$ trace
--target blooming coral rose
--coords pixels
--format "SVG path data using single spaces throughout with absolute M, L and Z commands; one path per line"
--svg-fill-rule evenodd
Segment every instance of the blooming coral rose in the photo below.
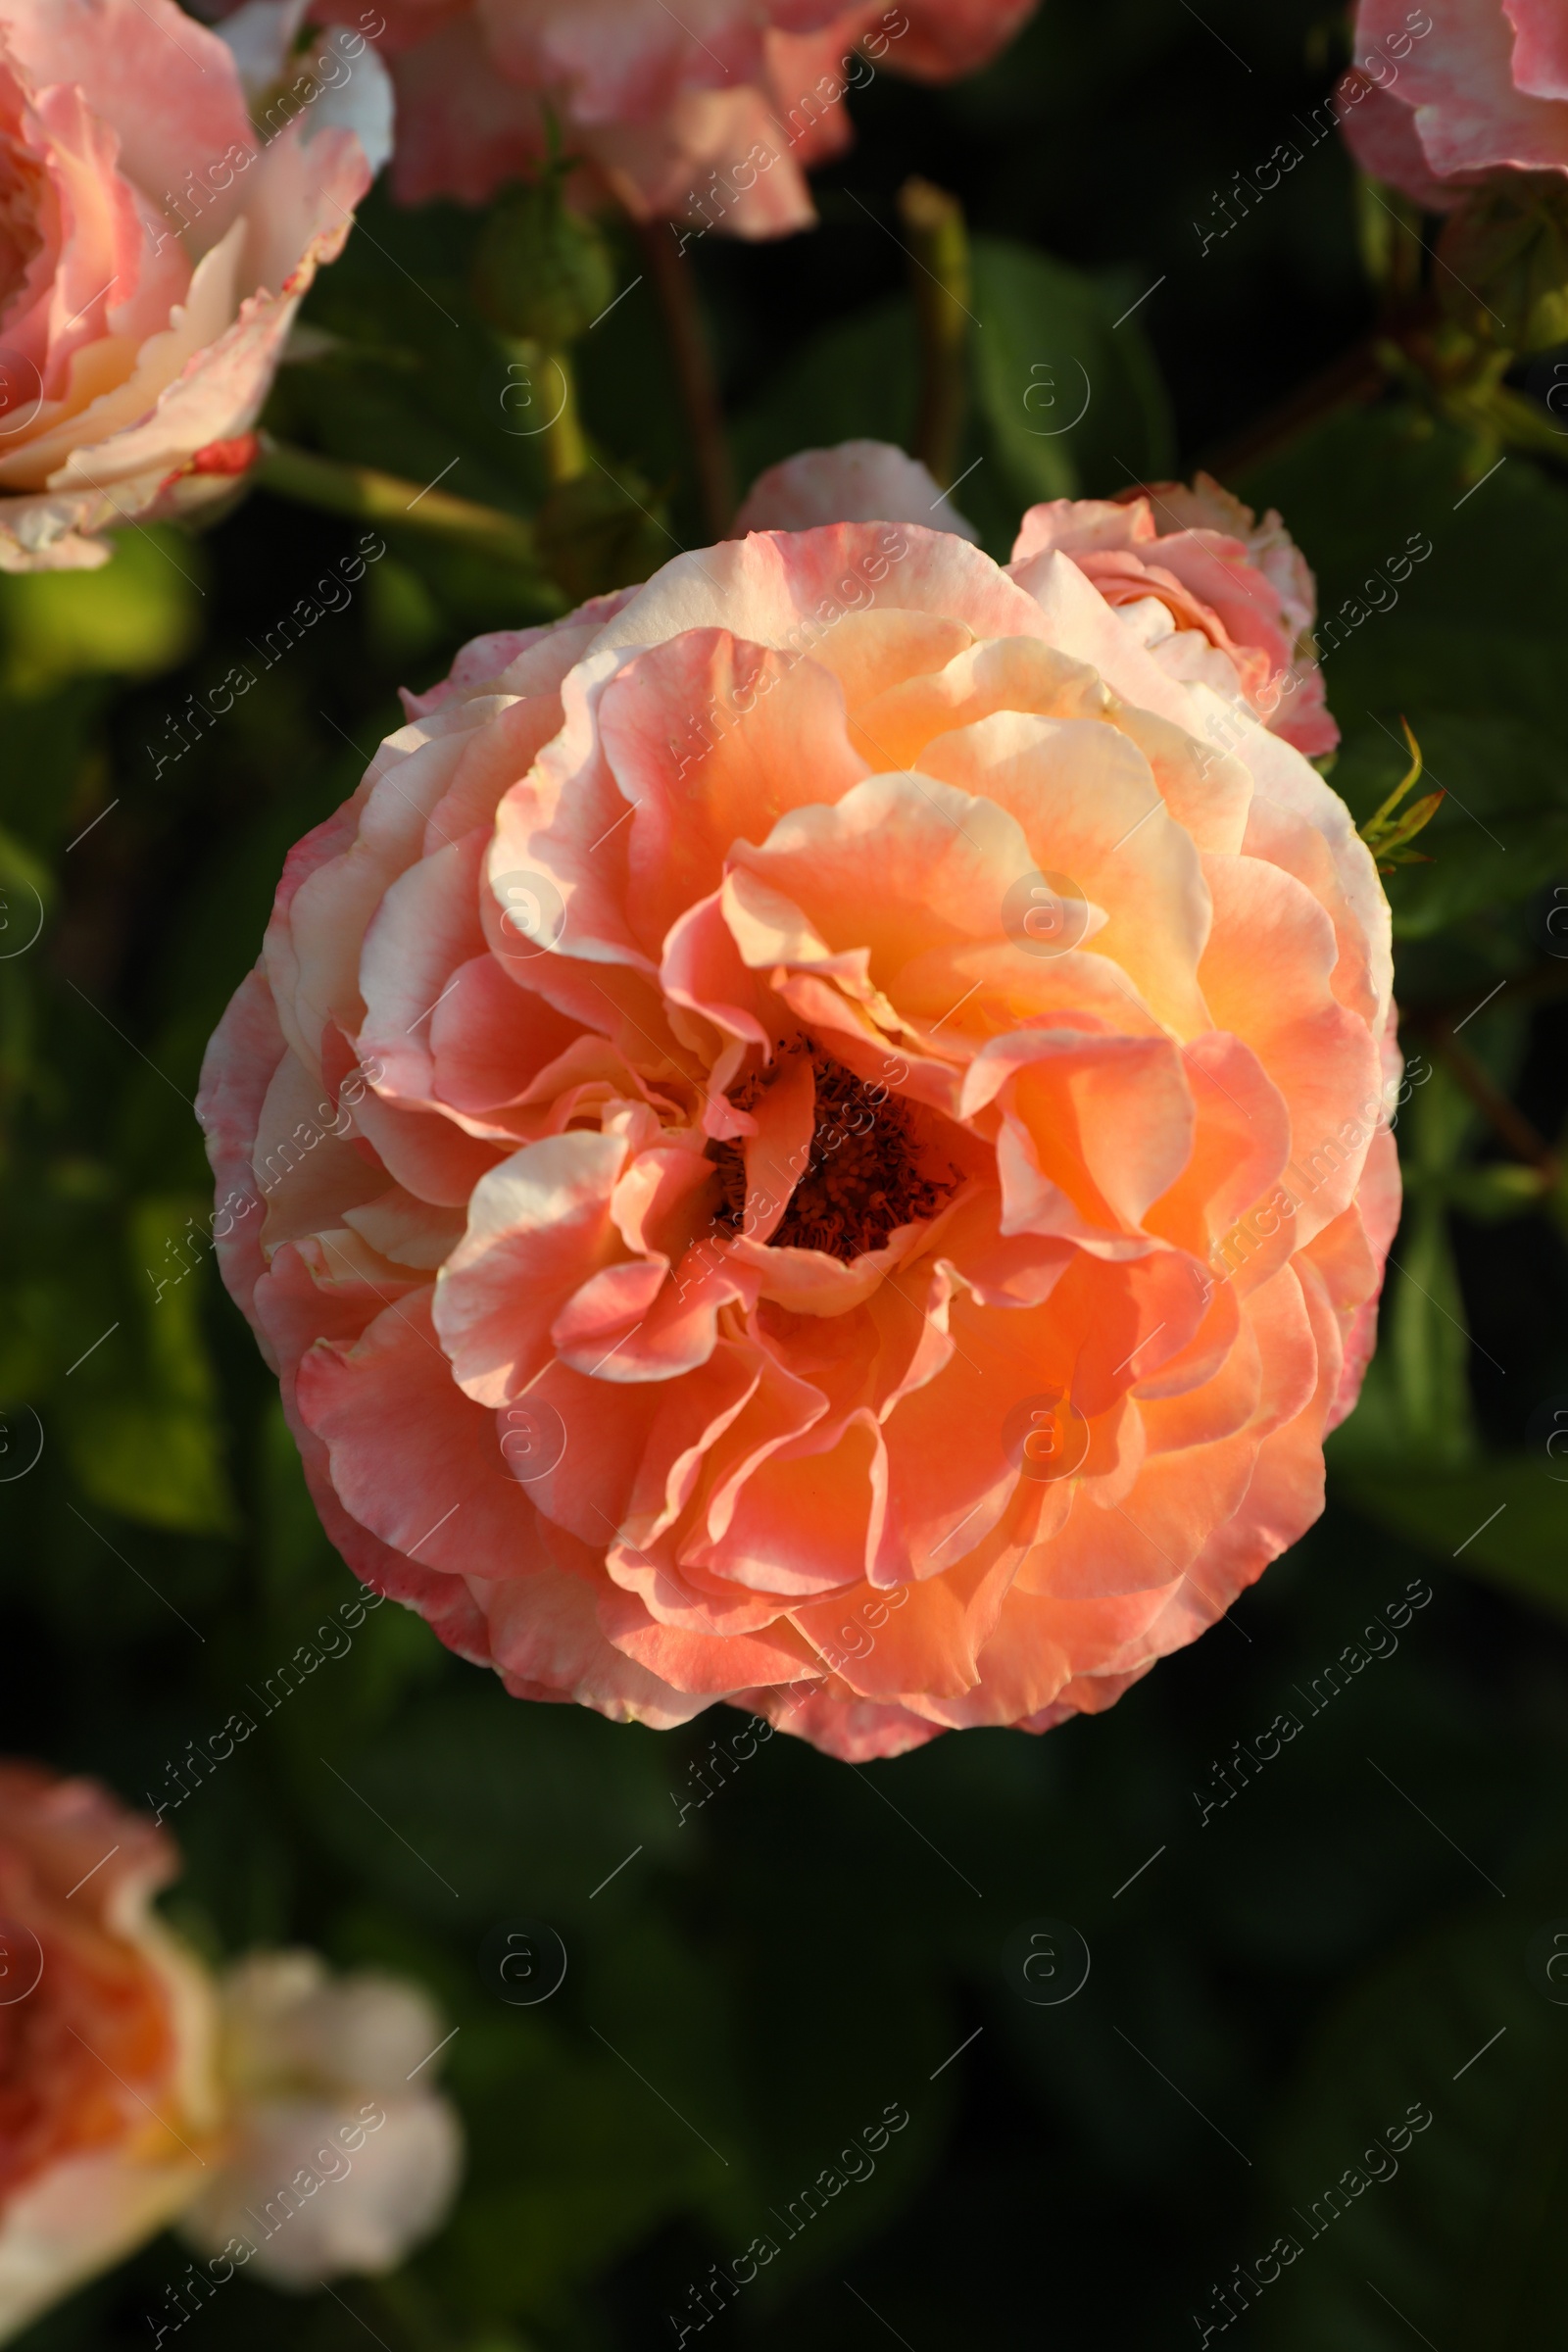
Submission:
M 215 2007 L 209 1981 L 159 1925 L 148 1898 L 175 1873 L 173 1846 L 150 1822 L 127 1812 L 94 1784 L 10 1763 L 0 1766 L 0 2338 L 14 2333 L 44 2308 L 158 2231 L 197 2191 L 216 2145 L 219 2105 L 213 2063 Z
M 91 566 L 108 558 L 101 532 L 121 521 L 187 512 L 224 493 L 256 453 L 251 431 L 296 309 L 319 263 L 337 253 L 389 137 L 389 97 L 379 61 L 340 39 L 293 65 L 293 96 L 268 98 L 260 128 L 253 128 L 234 51 L 168 0 L 0 0 L 0 570 Z M 260 83 L 278 74 L 304 0 L 253 0 L 229 27 Z
M 356 795 L 290 855 L 262 955 L 211 1045 L 201 1085 L 225 1279 L 270 1354 L 323 1521 L 353 1567 L 522 1694 L 670 1726 L 723 1697 L 857 1761 L 969 1724 L 1043 1728 L 1099 1707 L 1217 1617 L 1322 1507 L 1322 1435 L 1354 1402 L 1398 1193 L 1380 1059 L 1391 1025 L 1389 917 L 1370 856 L 1316 770 L 1229 692 L 1155 659 L 1138 609 L 1110 604 L 1059 547 L 1005 571 L 956 536 L 877 520 L 728 541 L 553 627 L 479 640 L 381 749 Z
M 1465 187 L 1501 168 L 1568 173 L 1568 19 L 1560 0 L 1429 0 L 1423 11 L 1409 12 L 1399 0 L 1360 0 L 1355 25 L 1354 58 L 1382 64 L 1350 78 L 1355 85 L 1340 102 L 1348 143 L 1363 168 L 1432 209 L 1450 208 Z M 1412 44 L 1408 24 L 1413 15 L 1427 19 L 1430 29 Z
M 532 172 L 546 151 L 546 106 L 564 122 L 570 147 L 637 217 L 680 219 L 753 238 L 786 233 L 815 220 L 803 171 L 849 143 L 843 97 L 881 68 L 936 81 L 973 71 L 990 59 L 1032 11 L 1033 0 L 695 0 L 672 11 L 660 0 L 382 0 L 401 109 L 395 190 L 408 203 L 444 195 L 482 203 L 507 179 Z M 358 0 L 327 0 L 315 11 L 322 20 L 354 16 Z

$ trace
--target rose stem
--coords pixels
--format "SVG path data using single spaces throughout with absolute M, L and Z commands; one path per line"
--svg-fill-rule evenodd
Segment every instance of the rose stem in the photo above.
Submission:
M 694 281 L 665 220 L 632 221 L 662 314 L 694 460 L 705 527 L 718 540 L 729 530 L 735 508 L 735 491 L 725 424 L 708 337 L 698 305 Z
M 557 413 L 542 434 L 547 471 L 552 484 L 564 484 L 588 471 L 590 455 L 581 422 L 574 368 L 569 349 L 553 349 L 527 338 L 512 338 L 508 343 L 545 387 L 543 398 L 552 399 L 553 374 L 558 369 L 563 396 Z
M 1517 1157 L 1537 1168 L 1548 1186 L 1556 1183 L 1562 1171 L 1556 1154 L 1535 1127 L 1496 1085 L 1481 1062 L 1459 1042 L 1446 1020 L 1435 1019 L 1416 1024 L 1430 1037 L 1432 1044 L 1471 1101 Z
M 304 504 L 376 523 L 384 523 L 449 538 L 537 572 L 538 559 L 532 528 L 525 518 L 453 495 L 433 486 L 421 490 L 417 484 L 370 467 L 349 464 L 263 437 L 259 458 L 250 474 L 254 484 Z
M 951 486 L 956 470 L 959 440 L 967 400 L 967 330 L 971 320 L 969 249 L 962 208 L 957 199 L 925 179 L 911 175 L 899 191 L 899 212 L 911 260 L 909 281 L 915 307 L 921 353 L 921 393 L 914 450 L 942 488 Z

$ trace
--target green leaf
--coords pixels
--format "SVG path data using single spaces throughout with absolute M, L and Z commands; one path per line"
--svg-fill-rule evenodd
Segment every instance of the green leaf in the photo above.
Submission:
M 1135 318 L 1116 324 L 1125 302 L 1092 278 L 1025 245 L 980 235 L 971 241 L 973 326 L 970 336 L 971 407 L 958 471 L 964 478 L 956 504 L 977 522 L 991 551 L 1005 561 L 1024 509 L 1041 500 L 1089 492 L 1106 496 L 1170 468 L 1171 434 L 1167 405 L 1154 366 Z M 741 482 L 800 450 L 865 436 L 911 448 L 918 397 L 919 360 L 912 303 L 902 293 L 825 329 L 793 353 L 759 403 L 735 420 L 734 443 Z
M 225 1439 L 214 1376 L 201 1328 L 200 1296 L 206 1257 L 191 1228 L 204 1204 L 196 1197 L 174 1196 L 142 1200 L 129 1211 L 127 1241 L 132 1283 L 141 1286 L 138 1306 L 130 1310 L 129 1345 L 140 1344 L 141 1357 L 132 1372 L 122 1354 L 107 1356 L 80 1395 L 69 1393 L 67 1427 L 72 1463 L 88 1495 L 126 1518 L 188 1534 L 233 1534 L 238 1523 L 224 1462 Z
M 98 571 L 57 571 L 0 577 L 0 690 L 30 700 L 77 677 L 106 673 L 133 679 L 152 677 L 177 665 L 193 648 L 200 629 L 197 576 L 204 567 L 201 555 L 184 535 L 168 527 L 118 535 L 111 561 Z
M 915 425 L 919 362 L 912 303 L 902 294 L 869 306 L 848 320 L 836 322 L 799 346 L 769 377 L 764 395 L 733 419 L 732 438 L 738 479 L 744 489 L 764 469 L 803 449 L 830 447 L 850 438 L 868 437 L 909 448 Z
M 1548 2000 L 1541 1967 L 1527 1968 L 1526 1945 L 1562 1901 L 1542 1886 L 1512 1886 L 1485 1910 L 1430 1936 L 1352 1994 L 1310 2048 L 1273 2147 L 1252 2239 L 1236 2250 L 1249 2265 L 1275 2230 L 1301 2250 L 1250 2303 L 1248 2341 L 1269 2352 L 1404 2352 L 1417 2338 L 1473 2352 L 1512 2352 L 1558 2340 L 1568 2284 L 1568 2238 L 1561 2222 L 1568 2178 L 1568 2010 Z
M 1457 1476 L 1417 1478 L 1395 1469 L 1375 1475 L 1359 1469 L 1336 1481 L 1336 1490 L 1373 1522 L 1462 1569 L 1500 1586 L 1559 1615 L 1568 1617 L 1568 1485 L 1555 1483 L 1551 1472 L 1568 1464 L 1552 1464 L 1543 1455 L 1512 1456 L 1479 1465 Z
M 583 1711 L 521 1706 L 505 1693 L 498 1679 L 468 1669 L 458 1684 L 421 1697 L 377 1739 L 358 1744 L 345 1768 L 357 1796 L 322 1770 L 318 1720 L 300 1732 L 298 1767 L 324 1840 L 350 1865 L 419 1918 L 448 1919 L 457 1887 L 465 1914 L 488 1926 L 511 1909 L 560 1924 L 587 1916 L 594 1886 L 636 1846 L 644 1851 L 627 1872 L 641 1882 L 653 1861 L 675 1850 L 679 1821 L 669 1801 L 670 1753 L 660 1736 L 635 1727 L 613 1727 Z M 278 1724 L 305 1723 L 303 1692 Z M 367 1804 L 396 1828 L 396 1837 L 375 1822 Z
M 1470 1337 L 1448 1225 L 1447 1196 L 1451 1173 L 1474 1113 L 1446 1070 L 1439 1068 L 1407 1103 L 1398 1127 L 1407 1197 L 1380 1313 L 1379 1343 L 1356 1411 L 1332 1443 L 1336 1464 L 1417 1460 L 1456 1469 L 1474 1455 L 1475 1442 L 1469 1388 Z
M 1248 498 L 1279 507 L 1319 579 L 1318 638 L 1328 698 L 1346 737 L 1333 781 L 1360 822 L 1370 817 L 1407 764 L 1399 721 L 1407 718 L 1423 750 L 1426 783 L 1447 794 L 1420 844 L 1432 861 L 1398 870 L 1388 882 L 1397 935 L 1423 939 L 1477 913 L 1520 901 L 1568 867 L 1568 774 L 1561 760 L 1561 648 L 1568 639 L 1568 489 L 1526 457 L 1512 455 L 1482 484 L 1466 481 L 1467 437 L 1395 402 L 1332 419 L 1238 484 Z
M 1122 318 L 1127 302 L 1094 279 L 1025 245 L 979 235 L 972 242 L 973 298 L 979 323 L 970 340 L 975 396 L 989 437 L 997 477 L 1014 531 L 1023 508 L 1038 501 L 1088 494 L 1106 496 L 1170 470 L 1172 434 L 1168 406 L 1152 358 L 1136 318 Z
M 1468 917 L 1524 898 L 1568 869 L 1568 781 L 1557 741 L 1506 710 L 1483 716 L 1433 708 L 1430 687 L 1421 700 L 1426 711 L 1419 730 L 1428 776 L 1446 795 L 1421 837 L 1422 861 L 1403 868 L 1386 879 L 1397 938 L 1427 939 Z M 1347 744 L 1335 768 L 1332 783 L 1355 812 L 1373 802 L 1403 761 L 1392 716 L 1356 719 L 1339 708 L 1332 663 L 1329 672 L 1330 699 L 1347 729 Z

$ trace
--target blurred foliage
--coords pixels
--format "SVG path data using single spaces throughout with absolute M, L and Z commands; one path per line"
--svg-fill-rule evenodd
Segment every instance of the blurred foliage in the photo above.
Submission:
M 686 256 L 723 377 L 740 478 L 808 443 L 912 432 L 917 346 L 894 199 L 912 170 L 962 195 L 973 230 L 969 398 L 957 502 L 1004 557 L 1023 506 L 1213 461 L 1244 430 L 1254 452 L 1234 487 L 1282 511 L 1319 575 L 1327 690 L 1346 736 L 1332 779 L 1364 823 L 1404 772 L 1407 718 L 1444 802 L 1413 864 L 1390 876 L 1408 1083 L 1396 1126 L 1408 1196 L 1365 1401 L 1333 1443 L 1328 1516 L 1215 1631 L 1096 1719 L 1038 1740 L 979 1733 L 858 1773 L 774 1738 L 684 1819 L 695 1768 L 741 1721 L 723 1710 L 669 1736 L 511 1700 L 399 1611 L 379 1611 L 168 1820 L 187 1859 L 171 1914 L 209 1952 L 291 1939 L 415 1971 L 461 2029 L 444 2064 L 470 2136 L 468 2184 L 451 2226 L 398 2277 L 298 2301 L 244 2282 L 202 2325 L 215 2344 L 336 2352 L 609 2352 L 675 2338 L 690 2290 L 762 2232 L 781 2245 L 713 2339 L 760 2348 L 1074 2340 L 1171 2341 L 1285 2230 L 1304 2247 L 1245 2323 L 1260 2346 L 1549 2343 L 1560 2305 L 1567 2025 L 1525 1948 L 1567 1903 L 1568 1228 L 1568 796 L 1561 648 L 1568 639 L 1568 492 L 1549 460 L 1492 452 L 1412 393 L 1268 426 L 1269 412 L 1371 326 L 1352 173 L 1329 135 L 1266 202 L 1220 226 L 1219 197 L 1319 106 L 1343 55 L 1344 11 L 1230 0 L 1050 0 L 1010 54 L 953 90 L 877 80 L 855 100 L 859 142 L 820 177 L 821 227 L 772 247 L 694 240 Z M 195 1240 L 208 1181 L 191 1109 L 204 1043 L 257 947 L 285 849 L 351 792 L 374 744 L 469 634 L 548 618 L 587 523 L 568 516 L 546 575 L 389 523 L 386 555 L 282 657 L 269 633 L 354 546 L 359 526 L 253 493 L 200 539 L 129 532 L 102 573 L 0 580 L 0 1488 L 5 1742 L 157 1802 L 169 1762 L 257 1694 L 354 1585 L 316 1522 L 270 1378 Z M 550 495 L 533 396 L 471 294 L 482 219 L 446 206 L 401 214 L 379 191 L 308 305 L 314 336 L 280 377 L 267 422 L 279 437 L 529 518 Z M 701 534 L 676 384 L 636 242 L 611 232 L 616 301 L 575 346 L 603 531 L 643 569 Z M 129 2347 L 186 2258 L 166 2238 L 34 2328 L 26 2352 Z M 483 1936 L 516 1917 L 555 1927 L 569 1969 L 548 2003 L 507 2008 L 479 1971 Z M 1094 1964 L 1075 2000 L 1031 2008 L 1003 1972 L 1009 1934 L 1046 1916 L 1077 1926 Z M 1296 2220 L 1416 2099 L 1434 2122 L 1319 2237 Z M 820 2219 L 791 2237 L 781 2215 L 893 2103 L 910 2120 Z M 1302 1732 L 1215 1810 L 1215 1771 L 1286 1708 Z M 1550 356 L 1515 386 L 1549 424 Z M 255 684 L 219 716 L 213 690 L 240 663 Z

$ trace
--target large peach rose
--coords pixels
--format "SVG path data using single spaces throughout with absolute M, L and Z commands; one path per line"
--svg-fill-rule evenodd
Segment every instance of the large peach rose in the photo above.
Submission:
M 1353 46 L 1357 66 L 1340 102 L 1347 139 L 1362 168 L 1433 209 L 1448 209 L 1469 185 L 1501 169 L 1568 173 L 1568 15 L 1560 0 L 1429 0 L 1420 10 L 1408 10 L 1401 0 L 1359 0 Z
M 220 2110 L 215 2068 L 216 2004 L 209 1979 L 158 1924 L 149 1897 L 176 1872 L 175 1851 L 163 1834 L 86 1780 L 62 1780 L 34 1767 L 0 1764 L 0 2339 L 157 2231 L 197 2194 L 216 2151 Z
M 1201 671 L 1178 676 L 1059 547 L 1004 570 L 955 535 L 874 521 L 753 536 L 697 553 L 553 627 L 477 640 L 379 751 L 358 793 L 288 858 L 264 950 L 210 1047 L 199 1103 L 220 1187 L 215 1227 L 226 1281 L 275 1366 L 318 1506 L 349 1564 L 516 1692 L 669 1726 L 726 1698 L 857 1761 L 969 1724 L 1043 1728 L 1097 1708 L 1209 1624 L 1322 1507 L 1322 1435 L 1354 1402 L 1398 1196 L 1380 1056 L 1391 1026 L 1389 913 L 1347 810 L 1302 756 Z
M 924 79 L 944 79 L 978 69 L 1017 29 L 1034 0 L 682 0 L 677 10 L 659 0 L 382 0 L 401 110 L 393 184 L 408 203 L 442 195 L 482 203 L 507 179 L 531 172 L 546 150 L 546 106 L 564 122 L 571 152 L 585 156 L 595 176 L 640 218 L 667 217 L 750 237 L 783 234 L 814 220 L 804 169 L 840 151 L 851 138 L 842 99 L 884 68 Z M 314 12 L 323 21 L 352 16 L 359 0 L 326 0 Z
M 252 428 L 300 300 L 319 264 L 335 255 L 389 142 L 390 105 L 384 71 L 360 34 L 342 33 L 281 72 L 305 0 L 253 0 L 227 27 L 233 49 L 168 0 L 0 0 L 0 570 L 101 564 L 110 553 L 100 534 L 123 522 L 188 512 L 224 493 L 255 454 Z M 247 89 L 258 99 L 258 123 L 247 113 Z

